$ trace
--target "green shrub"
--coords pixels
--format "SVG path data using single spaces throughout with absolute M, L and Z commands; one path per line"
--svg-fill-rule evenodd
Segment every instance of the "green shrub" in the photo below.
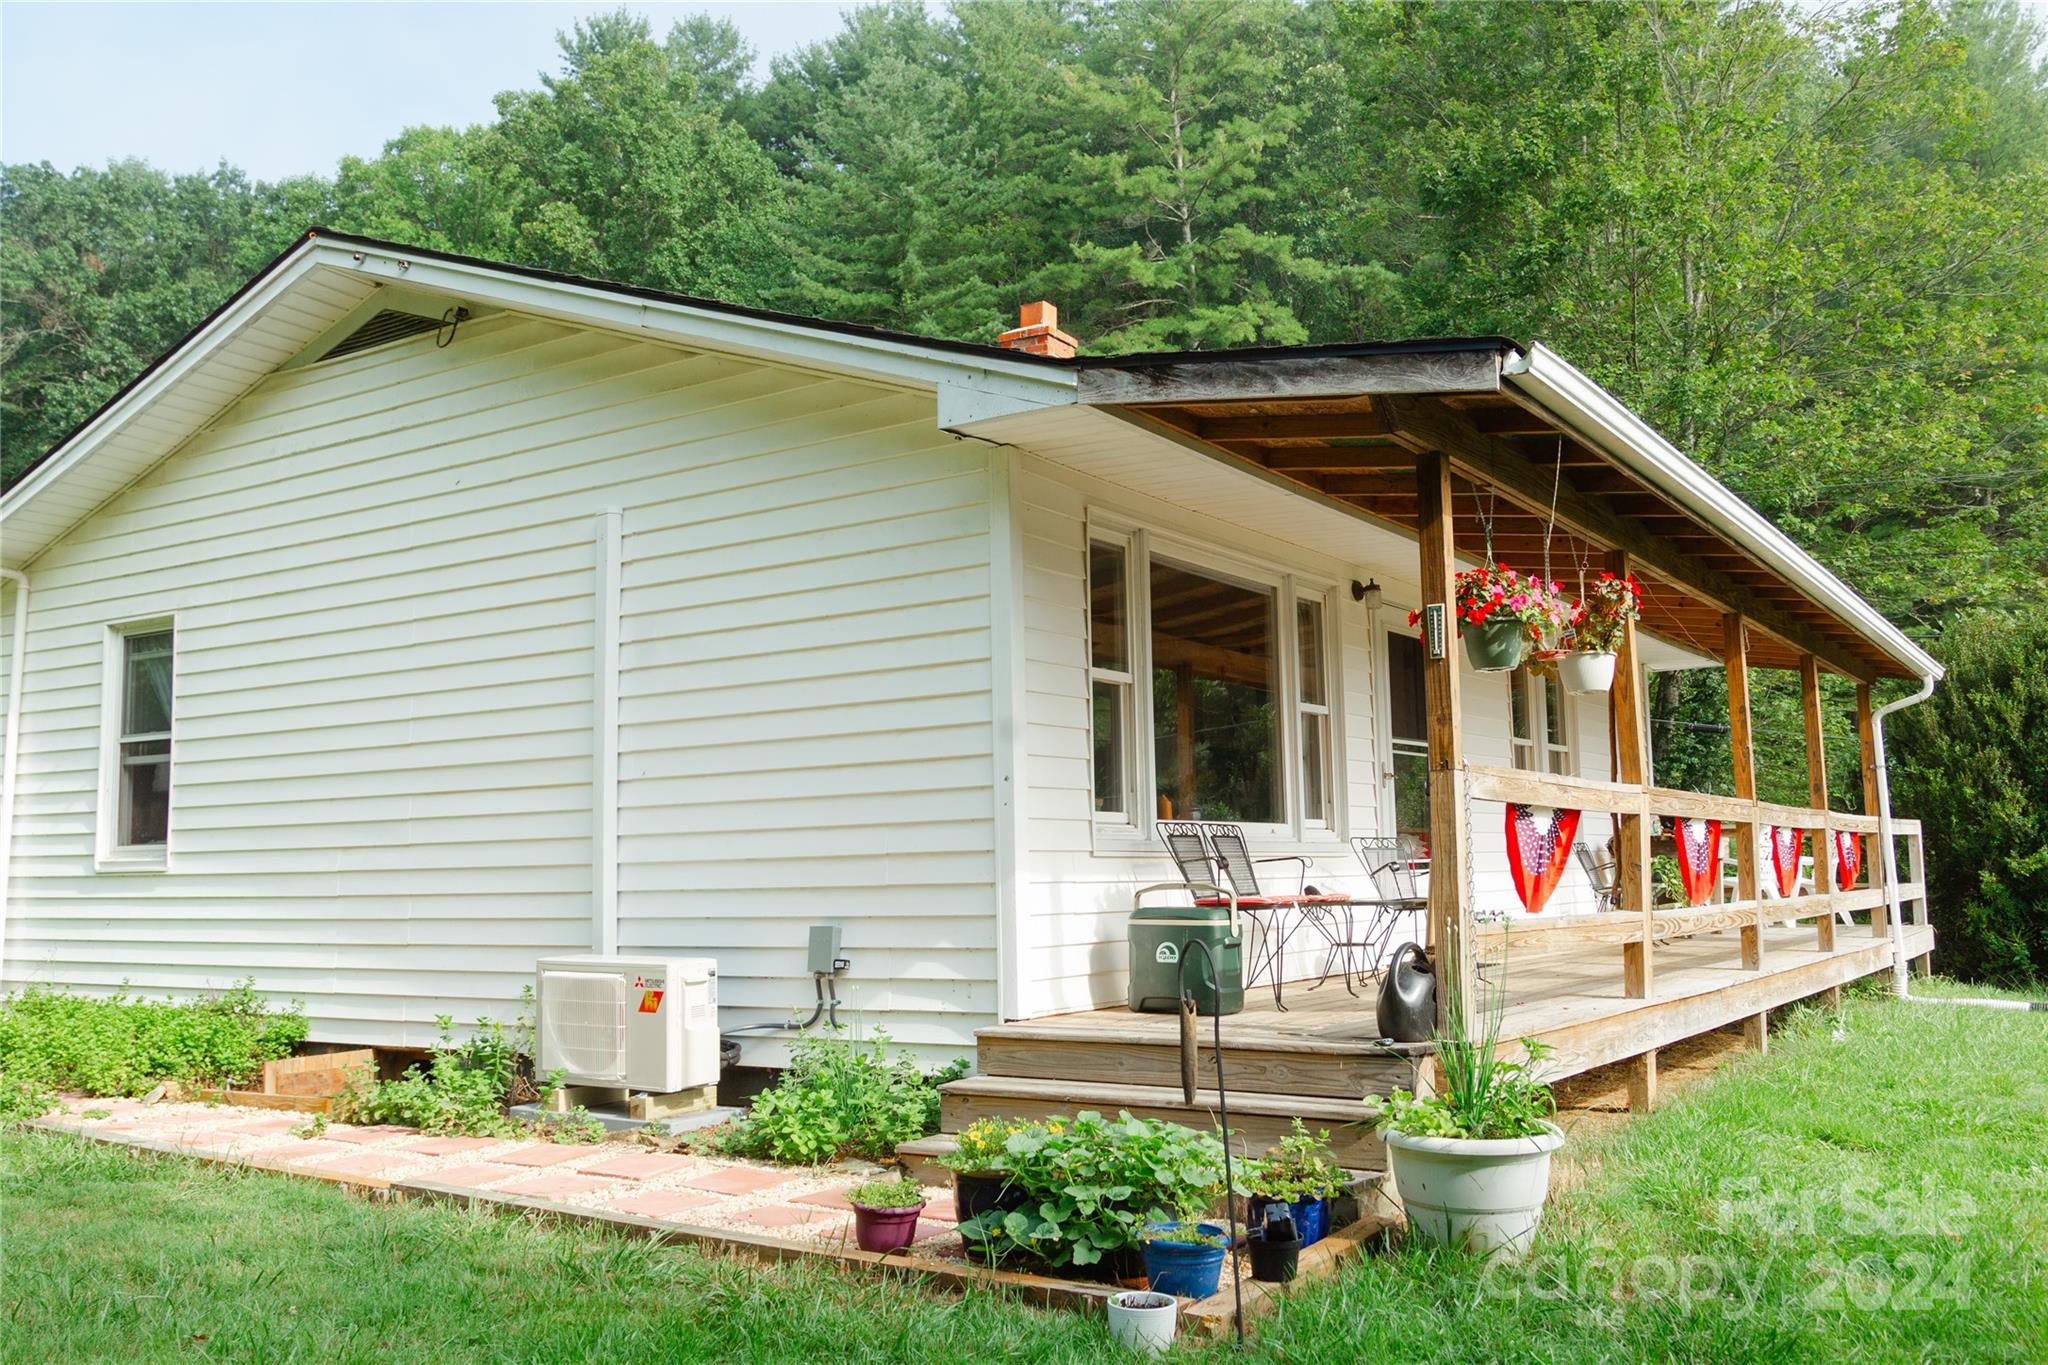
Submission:
M 790 1065 L 776 1085 L 756 1096 L 746 1119 L 726 1138 L 725 1149 L 737 1154 L 797 1163 L 815 1163 L 849 1155 L 877 1158 L 891 1156 L 898 1144 L 938 1131 L 940 1085 L 965 1073 L 965 1060 L 928 1075 L 908 1053 L 891 1054 L 886 1036 L 878 1031 L 870 1044 L 834 1035 L 806 1035 L 793 1045 Z
M 2034 612 L 2014 619 L 1983 613 L 1954 620 L 1934 650 L 1950 671 L 1929 700 L 1896 715 L 1887 724 L 1894 809 L 1901 817 L 1921 819 L 1926 841 L 1931 919 L 1939 936 L 1943 969 L 1960 977 L 2020 988 L 2048 979 L 2048 775 L 2048 618 Z
M 504 1111 L 518 1070 L 518 1052 L 502 1025 L 480 1018 L 475 1035 L 463 1042 L 455 1041 L 451 1016 L 439 1016 L 440 1041 L 427 1067 L 412 1066 L 397 1080 L 379 1082 L 364 1077 L 336 1101 L 335 1116 L 345 1122 L 402 1124 L 430 1134 L 513 1137 L 527 1131 Z
M 301 1003 L 274 1012 L 255 992 L 247 980 L 226 991 L 185 1001 L 149 1001 L 121 994 L 102 998 L 34 986 L 0 1002 L 0 1073 L 10 1084 L 79 1090 L 98 1095 L 140 1095 L 164 1080 L 208 1087 L 254 1080 L 266 1061 L 290 1055 L 307 1035 Z
M 985 1213 L 960 1225 L 963 1238 L 992 1257 L 1017 1249 L 1056 1266 L 1087 1266 L 1141 1245 L 1150 1223 L 1195 1223 L 1225 1192 L 1224 1148 L 1218 1136 L 1168 1122 L 1138 1119 L 1125 1112 L 1113 1121 L 1091 1111 L 1026 1127 L 1010 1135 L 995 1169 L 1029 1196 L 1021 1209 Z

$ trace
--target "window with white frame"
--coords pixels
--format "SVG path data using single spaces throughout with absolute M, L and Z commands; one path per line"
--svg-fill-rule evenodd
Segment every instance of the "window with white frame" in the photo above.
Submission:
M 168 844 L 172 775 L 172 731 L 175 707 L 174 633 L 168 624 L 114 631 L 110 639 L 111 720 L 104 799 L 105 850 L 116 858 L 160 859 Z
M 1572 768 L 1568 735 L 1568 713 L 1564 694 L 1558 679 L 1521 669 L 1511 675 L 1511 748 L 1515 768 L 1569 776 Z
M 1334 821 L 1332 673 L 1324 597 L 1297 589 L 1291 577 L 1208 564 L 1201 553 L 1154 549 L 1148 534 L 1097 530 L 1091 534 L 1088 554 L 1089 658 L 1094 810 L 1098 826 L 1127 826 L 1133 836 L 1145 835 L 1153 819 L 1214 819 L 1267 828 L 1330 826 Z
M 1129 543 L 1092 540 L 1089 551 L 1088 586 L 1090 601 L 1089 643 L 1092 725 L 1094 808 L 1098 819 L 1114 823 L 1132 821 L 1130 722 L 1134 681 L 1129 624 Z
M 1304 596 L 1296 601 L 1296 633 L 1298 656 L 1297 710 L 1299 717 L 1302 811 L 1304 824 L 1325 827 L 1332 823 L 1331 738 L 1331 711 L 1328 691 L 1323 603 Z

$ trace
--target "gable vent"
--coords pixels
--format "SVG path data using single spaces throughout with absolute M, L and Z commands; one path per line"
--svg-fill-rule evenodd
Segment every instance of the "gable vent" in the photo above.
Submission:
M 400 311 L 387 309 L 378 312 L 324 354 L 322 360 L 336 358 L 439 329 L 444 324 L 438 319 Z

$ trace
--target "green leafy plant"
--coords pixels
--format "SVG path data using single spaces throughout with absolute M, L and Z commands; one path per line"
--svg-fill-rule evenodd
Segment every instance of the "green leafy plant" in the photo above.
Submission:
M 1028 1121 L 991 1116 L 975 1120 L 958 1134 L 956 1150 L 938 1157 L 936 1163 L 958 1173 L 971 1175 L 992 1173 L 1005 1155 L 1008 1138 L 1013 1134 L 1032 1126 Z
M 963 1238 L 992 1257 L 1020 1251 L 1056 1266 L 1086 1266 L 1140 1245 L 1151 1223 L 1193 1223 L 1225 1192 L 1224 1149 L 1219 1137 L 1167 1122 L 1139 1119 L 1125 1112 L 1111 1121 L 1091 1111 L 1024 1127 L 1008 1136 L 993 1172 L 1004 1174 L 1029 1196 L 1022 1209 L 989 1212 L 960 1225 Z
M 306 1122 L 290 1130 L 292 1136 L 303 1139 L 314 1139 L 324 1136 L 328 1127 L 328 1120 L 325 1114 L 315 1114 Z
M 113 1110 L 102 1107 L 94 1107 L 81 1111 L 80 1117 L 90 1120 L 104 1120 L 112 1117 Z
M 856 1206 L 879 1210 L 907 1209 L 919 1206 L 925 1202 L 924 1190 L 916 1182 L 906 1179 L 870 1181 L 853 1187 L 847 1194 L 848 1201 Z
M 0 1076 L 0 1122 L 20 1122 L 40 1118 L 59 1107 L 58 1098 L 54 1092 L 36 1082 Z
M 1300 1118 L 1294 1118 L 1291 1133 L 1279 1141 L 1264 1158 L 1248 1163 L 1245 1185 L 1252 1193 L 1287 1202 L 1327 1198 L 1339 1193 L 1345 1185 L 1343 1172 L 1329 1156 L 1327 1129 L 1310 1134 Z
M 335 1117 L 347 1122 L 404 1124 L 432 1134 L 480 1136 L 517 1136 L 525 1130 L 504 1112 L 512 1081 L 511 1054 L 500 1027 L 481 1020 L 478 1036 L 460 1044 L 453 1038 L 451 1017 L 440 1016 L 441 1038 L 428 1067 L 412 1066 L 397 1080 L 378 1082 L 362 1076 L 335 1101 Z
M 1179 1223 L 1168 1225 L 1156 1225 L 1148 1228 L 1143 1235 L 1143 1240 L 1148 1243 L 1212 1247 L 1223 1247 L 1229 1245 L 1230 1239 L 1222 1234 L 1202 1231 L 1195 1223 Z
M 891 1052 L 886 1035 L 879 1032 L 867 1044 L 836 1035 L 809 1035 L 794 1043 L 790 1064 L 777 1084 L 755 1096 L 746 1119 L 725 1139 L 725 1149 L 740 1155 L 809 1164 L 852 1154 L 876 1159 L 892 1155 L 897 1145 L 936 1131 L 939 1119 L 938 1086 L 964 1072 L 965 1061 L 928 1075 L 907 1052 Z
M 1398 1088 L 1385 1100 L 1369 1095 L 1366 1102 L 1383 1106 L 1377 1129 L 1416 1137 L 1499 1139 L 1533 1136 L 1546 1131 L 1555 1107 L 1549 1087 L 1538 1079 L 1536 1067 L 1552 1048 L 1534 1039 L 1523 1039 L 1524 1058 L 1511 1061 L 1500 1056 L 1498 1040 L 1506 992 L 1498 990 L 1477 1038 L 1468 1030 L 1462 1003 L 1454 995 L 1444 1028 L 1432 1038 L 1444 1083 L 1437 1094 L 1421 1098 Z
M 307 1035 L 302 1005 L 295 1001 L 288 1009 L 275 1009 L 257 995 L 250 980 L 224 991 L 187 1000 L 145 1000 L 128 996 L 94 997 L 35 986 L 0 1002 L 0 1070 L 9 1081 L 97 1095 L 141 1095 L 165 1080 L 208 1087 L 252 1080 L 267 1061 L 290 1055 Z

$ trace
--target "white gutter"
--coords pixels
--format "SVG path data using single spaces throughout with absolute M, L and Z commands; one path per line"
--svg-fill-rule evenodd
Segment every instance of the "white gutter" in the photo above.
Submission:
M 1503 367 L 1504 380 L 1558 417 L 1564 425 L 1757 558 L 1837 616 L 1913 674 L 1932 681 L 1943 677 L 1946 669 L 1769 522 L 1577 368 L 1541 344 L 1532 344 L 1527 352 L 1511 356 Z
M 4 990 L 6 959 L 6 924 L 9 901 L 9 868 L 13 834 L 13 814 L 17 782 L 30 587 L 28 577 L 18 570 L 0 568 L 0 578 L 16 585 L 5 726 L 4 756 L 0 756 L 0 990 Z

